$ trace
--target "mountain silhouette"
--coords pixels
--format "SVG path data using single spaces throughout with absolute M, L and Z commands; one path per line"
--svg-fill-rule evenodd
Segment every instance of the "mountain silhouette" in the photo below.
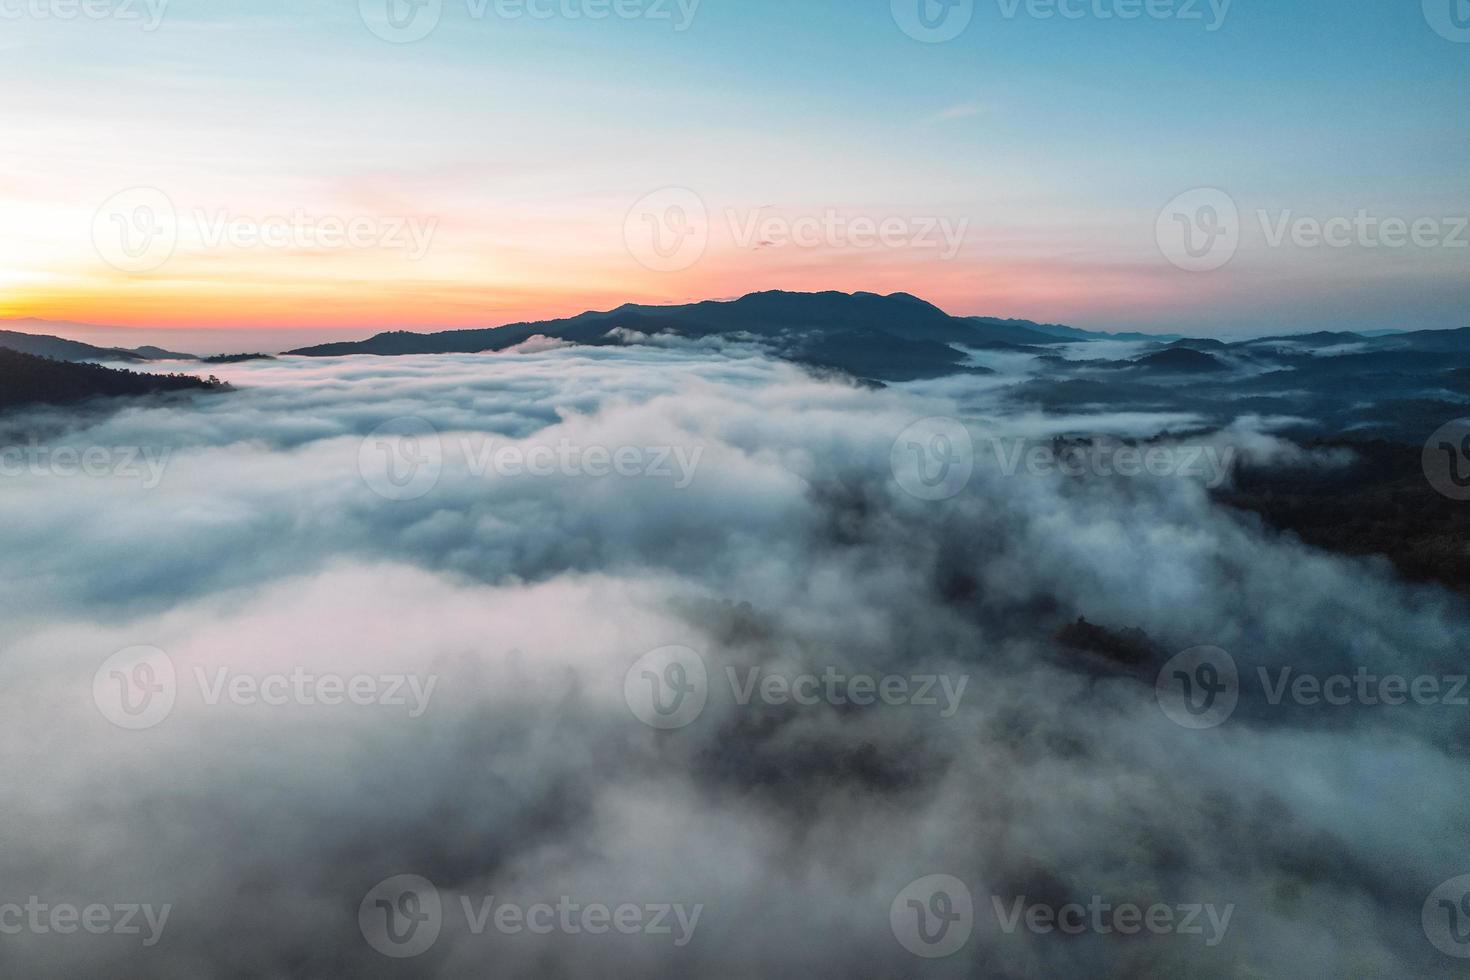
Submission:
M 988 373 L 986 369 L 967 365 L 967 355 L 957 348 L 1020 350 L 1075 340 L 1052 332 L 1026 321 L 1003 321 L 953 316 L 910 294 L 769 291 L 750 294 L 732 301 L 710 301 L 674 306 L 624 305 L 606 312 L 589 312 L 565 319 L 512 324 L 486 329 L 458 330 L 424 334 L 401 331 L 383 333 L 364 341 L 318 345 L 287 352 L 301 356 L 382 355 L 495 352 L 508 349 L 538 335 L 584 345 L 621 345 L 641 335 L 696 339 L 716 337 L 759 342 L 789 360 L 874 380 L 899 381 L 961 372 Z
M 228 390 L 228 386 L 212 377 L 206 380 L 183 374 L 149 374 L 110 368 L 95 364 L 57 360 L 0 347 L 0 410 L 35 404 L 68 405 L 103 397 L 147 395 L 167 392 Z
M 174 359 L 197 360 L 193 355 L 177 353 L 151 346 L 134 349 L 116 348 L 106 348 L 50 335 L 25 333 L 0 329 L 0 348 L 52 359 L 72 362 L 105 360 L 142 362 L 151 360 Z

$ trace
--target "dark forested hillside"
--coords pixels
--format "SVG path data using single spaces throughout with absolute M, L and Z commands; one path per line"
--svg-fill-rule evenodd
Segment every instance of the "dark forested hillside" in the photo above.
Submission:
M 0 410 L 32 404 L 72 404 L 96 397 L 152 394 L 161 392 L 226 390 L 229 386 L 212 377 L 207 380 L 180 374 L 147 374 L 109 368 L 87 363 L 64 362 L 0 347 Z
M 1271 527 L 1294 534 L 1308 544 L 1347 555 L 1385 555 L 1409 580 L 1437 582 L 1470 595 L 1470 513 L 1463 504 L 1440 495 L 1425 479 L 1419 446 L 1377 441 L 1330 440 L 1307 444 L 1314 449 L 1350 449 L 1357 460 L 1353 465 L 1334 469 L 1242 465 L 1236 472 L 1234 487 L 1216 494 L 1223 503 L 1258 514 Z

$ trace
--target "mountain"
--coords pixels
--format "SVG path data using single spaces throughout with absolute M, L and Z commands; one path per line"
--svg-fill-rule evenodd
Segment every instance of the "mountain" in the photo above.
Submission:
M 1313 333 L 1262 337 L 1246 341 L 1236 346 L 1253 347 L 1265 347 L 1282 344 L 1304 347 L 1325 348 L 1363 343 L 1369 339 L 1365 335 L 1349 332 L 1320 331 Z
M 198 359 L 191 355 L 178 353 L 150 346 L 133 349 L 100 347 L 81 342 L 48 335 L 0 330 L 0 347 L 36 356 L 71 362 L 104 360 L 115 361 L 142 361 L 172 359 Z
M 133 348 L 130 352 L 152 360 L 163 360 L 167 359 L 178 360 L 199 360 L 200 358 L 196 355 L 172 351 L 155 346 L 148 345 Z
M 276 360 L 274 356 L 262 353 L 241 353 L 239 354 L 223 354 L 210 356 L 202 358 L 202 362 L 206 364 L 233 364 L 261 360 Z
M 1229 345 L 1217 339 L 1192 339 L 1186 338 L 1167 344 L 1166 348 L 1185 348 L 1205 351 L 1214 350 L 1225 350 Z
M 822 334 L 789 355 L 791 360 L 820 368 L 836 368 L 857 378 L 892 381 L 906 381 L 953 373 L 990 374 L 995 373 L 987 368 L 964 365 L 965 356 L 948 345 L 931 340 L 914 340 L 899 338 L 874 328 L 867 327 Z
M 170 374 L 166 375 L 144 374 L 87 363 L 57 360 L 0 347 L 0 409 L 36 404 L 71 404 L 98 397 L 157 394 L 165 392 L 227 390 L 228 386 L 216 379 L 203 380 L 189 375 Z
M 1058 324 L 1045 324 L 1019 319 L 1002 319 L 986 317 L 968 317 L 969 320 L 984 327 L 1014 331 L 1017 343 L 1051 343 L 1099 340 L 1152 341 L 1166 342 L 1181 339 L 1175 334 L 1147 334 L 1130 332 L 1116 333 L 1096 332 Z M 1031 336 L 1039 339 L 1023 339 Z
M 1387 335 L 1375 339 L 1375 346 L 1388 350 L 1411 350 L 1429 352 L 1461 353 L 1470 352 L 1470 327 L 1450 330 L 1428 330 L 1408 332 Z
M 1135 367 L 1153 371 L 1176 373 L 1211 373 L 1229 370 L 1227 366 L 1212 354 L 1185 347 L 1173 347 L 1166 350 L 1147 355 L 1133 362 Z
M 502 351 L 539 335 L 585 345 L 619 345 L 642 336 L 668 335 L 692 339 L 718 336 L 761 343 L 794 362 L 844 371 L 860 378 L 889 381 L 908 380 L 963 371 L 989 373 L 983 368 L 964 367 L 965 356 L 956 346 L 1013 350 L 1062 342 L 1057 336 L 1027 327 L 1028 321 L 998 321 L 952 316 L 913 295 L 833 292 L 809 293 L 774 291 L 750 294 L 739 299 L 670 306 L 625 305 L 607 312 L 589 312 L 565 319 L 424 334 L 399 331 L 380 334 L 365 341 L 319 345 L 288 352 L 300 356 L 395 355 Z
M 134 352 L 105 348 L 52 336 L 28 334 L 10 331 L 0 331 L 0 347 L 36 356 L 66 361 L 107 360 L 142 361 L 148 358 Z

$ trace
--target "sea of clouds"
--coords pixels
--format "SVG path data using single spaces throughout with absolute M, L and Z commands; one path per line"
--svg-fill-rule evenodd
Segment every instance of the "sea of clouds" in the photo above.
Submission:
M 10 976 L 289 977 L 1456 976 L 1461 964 L 1430 941 L 1422 915 L 1435 887 L 1470 870 L 1470 707 L 1272 704 L 1249 682 L 1228 722 L 1196 731 L 1174 722 L 1156 697 L 1157 662 L 1121 666 L 1056 640 L 1074 620 L 1144 631 L 1165 657 L 1203 644 L 1230 652 L 1243 678 L 1284 666 L 1310 673 L 1455 674 L 1470 635 L 1463 598 L 1399 581 L 1386 562 L 1327 556 L 1221 509 L 1198 478 L 1003 472 L 984 440 L 1089 432 L 1141 437 L 1190 429 L 1188 416 L 1123 414 L 1065 420 L 1006 409 L 996 380 L 954 379 L 878 390 L 804 373 L 750 348 L 667 345 L 596 349 L 533 345 L 504 356 L 296 359 L 230 365 L 235 391 L 87 417 L 47 409 L 10 423 L 12 442 L 39 431 L 45 448 L 152 451 L 162 473 L 79 475 L 50 464 L 0 480 L 0 718 L 0 903 L 169 907 L 157 933 L 39 927 L 0 911 L 0 962 Z M 1221 933 L 1007 930 L 996 908 L 1104 902 L 1233 909 Z M 904 889 L 933 874 L 962 882 L 974 904 L 966 942 L 946 958 L 916 957 L 901 922 Z M 918 419 L 960 418 L 976 438 L 972 474 L 945 500 L 914 493 L 900 439 Z M 489 896 L 492 905 L 669 906 L 671 931 L 474 928 Z M 823 676 L 932 679 L 933 704 L 741 694 L 747 678 Z M 702 712 L 660 729 L 636 701 L 645 663 L 666 680 L 669 647 L 693 652 L 708 673 Z M 404 917 L 438 901 L 435 939 L 412 956 L 385 955 L 370 926 L 378 895 Z M 1210 442 L 1285 465 L 1320 465 L 1248 418 Z M 157 681 L 173 670 L 166 713 L 120 724 L 111 684 Z M 433 884 L 410 905 L 377 888 L 401 875 Z M 358 701 L 332 695 L 321 679 L 363 680 Z M 515 471 L 561 446 L 580 462 Z M 589 447 L 623 458 L 625 473 L 587 465 Z

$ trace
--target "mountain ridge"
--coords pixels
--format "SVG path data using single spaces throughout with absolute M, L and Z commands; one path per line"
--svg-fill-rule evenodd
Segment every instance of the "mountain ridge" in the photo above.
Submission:
M 117 347 L 103 347 L 52 335 L 0 330 L 0 347 L 22 353 L 68 362 L 107 360 L 138 362 L 157 360 L 197 360 L 196 356 L 168 351 L 152 345 L 132 349 Z
M 958 372 L 989 373 L 987 369 L 966 364 L 967 357 L 959 348 L 1021 350 L 1071 341 L 1024 326 L 1030 321 L 988 322 L 954 316 L 909 293 L 832 292 L 807 293 L 775 290 L 754 293 L 732 300 L 661 306 L 626 304 L 607 311 L 590 311 L 563 319 L 515 323 L 490 328 L 422 333 L 391 330 L 361 341 L 315 345 L 285 352 L 292 355 L 321 357 L 353 355 L 400 356 L 415 354 L 498 352 L 538 335 L 588 346 L 611 346 L 624 344 L 628 334 L 669 335 L 693 339 L 724 335 L 762 343 L 793 362 L 843 371 L 868 380 L 901 381 Z

